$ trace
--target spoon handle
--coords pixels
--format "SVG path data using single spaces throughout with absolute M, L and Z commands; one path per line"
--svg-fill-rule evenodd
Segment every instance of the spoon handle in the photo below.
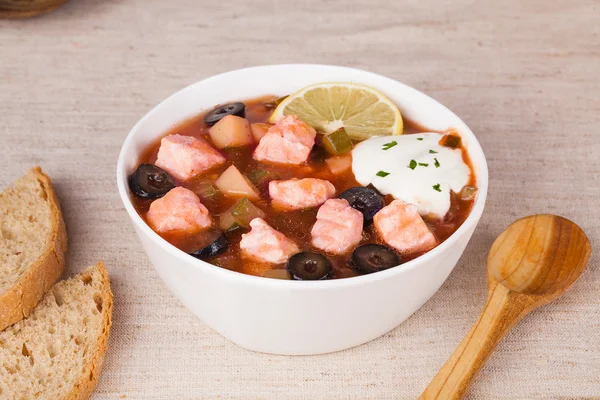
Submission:
M 496 281 L 491 281 L 486 304 L 479 318 L 455 351 L 440 370 L 420 397 L 421 400 L 448 399 L 461 399 L 466 392 L 477 373 L 494 350 L 496 346 L 514 325 L 534 308 L 532 303 L 527 297 L 511 291 Z

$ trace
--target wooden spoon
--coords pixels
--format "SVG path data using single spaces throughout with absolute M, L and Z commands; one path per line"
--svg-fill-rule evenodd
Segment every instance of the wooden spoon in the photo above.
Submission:
M 582 230 L 574 223 L 564 218 L 553 215 L 537 215 L 523 218 L 510 225 L 495 241 L 488 255 L 488 300 L 479 318 L 455 351 L 422 394 L 420 399 L 459 399 L 463 397 L 475 376 L 501 340 L 516 323 L 533 310 L 554 300 L 563 294 L 578 278 L 584 270 L 591 252 L 590 242 Z

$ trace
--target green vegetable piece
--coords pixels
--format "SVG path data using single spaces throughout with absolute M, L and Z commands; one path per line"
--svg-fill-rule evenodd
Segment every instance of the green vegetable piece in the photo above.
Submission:
M 451 134 L 447 134 L 442 137 L 442 138 L 439 142 L 440 145 L 456 149 L 460 147 L 461 145 L 461 140 L 460 136 L 455 135 Z
M 212 183 L 208 182 L 202 182 L 195 188 L 195 192 L 200 198 L 205 200 L 207 199 L 211 199 L 217 196 L 218 194 L 218 190 Z
M 460 195 L 461 199 L 466 201 L 471 200 L 473 199 L 478 191 L 478 188 L 474 186 L 467 185 L 462 188 Z
M 417 163 L 413 158 L 410 162 L 408 167 L 413 170 L 417 167 Z
M 259 208 L 254 205 L 251 201 L 246 198 L 242 198 L 226 211 L 219 217 L 219 227 L 224 231 L 230 231 L 242 227 L 247 228 L 250 222 L 255 218 L 264 218 L 265 216 L 264 212 Z
M 383 171 L 378 171 L 376 175 L 380 177 L 385 177 L 389 175 L 390 173 Z
M 221 230 L 226 231 L 231 231 L 241 227 L 240 226 L 237 222 L 233 215 L 232 215 L 230 210 L 228 210 L 219 217 L 219 226 Z
M 443 191 L 441 189 L 440 184 L 435 184 L 434 186 L 433 184 L 433 189 L 439 192 Z
M 251 202 L 246 198 L 241 198 L 231 209 L 231 213 L 233 217 L 238 224 L 243 227 L 248 227 L 251 220 L 255 218 L 264 218 L 265 216 L 264 212 L 258 208 Z
M 347 153 L 352 150 L 353 146 L 352 142 L 350 138 L 343 127 L 333 132 L 324 136 L 322 140 L 322 144 L 325 150 L 329 153 L 333 155 L 341 155 Z
M 393 142 L 386 143 L 383 145 L 382 150 L 386 151 L 393 147 L 397 145 L 397 142 L 395 141 L 391 141 Z
M 247 173 L 247 178 L 255 185 L 259 185 L 263 183 L 268 179 L 269 175 L 269 171 L 266 170 L 261 168 L 257 168 L 257 169 L 252 170 Z
M 434 164 L 436 168 L 439 168 L 441 164 L 439 162 L 436 157 L 435 159 L 434 157 L 434 162 L 435 162 Z

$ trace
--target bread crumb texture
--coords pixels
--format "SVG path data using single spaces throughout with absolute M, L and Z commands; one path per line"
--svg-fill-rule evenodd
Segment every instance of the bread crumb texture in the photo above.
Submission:
M 18 281 L 32 263 L 39 258 L 47 246 L 46 242 L 50 234 L 51 226 L 51 204 L 41 183 L 37 178 L 34 172 L 30 171 L 16 182 L 13 187 L 7 189 L 0 193 L 0 294 L 10 288 L 14 283 Z
M 102 363 L 108 337 L 112 307 L 112 296 L 105 268 L 101 263 L 72 278 L 58 283 L 45 295 L 29 317 L 0 332 L 0 399 L 82 399 L 87 397 L 95 387 Z

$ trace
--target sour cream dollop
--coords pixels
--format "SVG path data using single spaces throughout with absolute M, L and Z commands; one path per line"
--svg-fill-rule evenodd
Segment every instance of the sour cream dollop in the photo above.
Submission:
M 394 198 L 417 206 L 421 215 L 427 215 L 437 218 L 444 218 L 450 207 L 450 190 L 458 192 L 469 182 L 471 173 L 469 166 L 463 160 L 461 150 L 442 146 L 438 143 L 442 136 L 437 133 L 421 133 L 396 136 L 374 137 L 359 143 L 352 152 L 352 169 L 356 179 L 363 187 L 372 184 L 381 194 L 391 194 Z

